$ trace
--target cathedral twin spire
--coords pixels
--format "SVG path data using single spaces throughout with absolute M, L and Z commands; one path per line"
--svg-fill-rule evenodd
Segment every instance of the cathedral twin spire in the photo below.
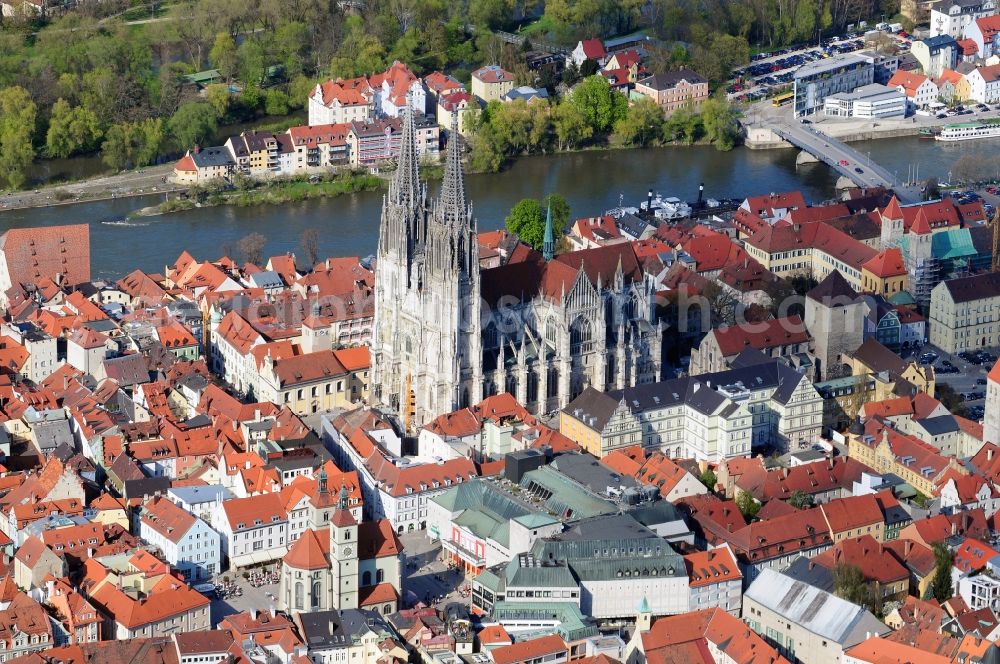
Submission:
M 464 187 L 464 180 L 461 159 L 461 137 L 458 128 L 458 116 L 455 112 L 452 117 L 451 128 L 449 135 L 446 162 L 443 181 L 438 203 L 444 221 L 456 224 L 467 218 L 468 212 Z

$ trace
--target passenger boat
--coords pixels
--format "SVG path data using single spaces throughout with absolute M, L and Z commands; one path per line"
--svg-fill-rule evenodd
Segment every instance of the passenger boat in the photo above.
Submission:
M 983 138 L 1000 137 L 1000 123 L 964 123 L 960 124 L 955 124 L 945 125 L 935 139 L 941 141 L 958 141 L 971 140 Z

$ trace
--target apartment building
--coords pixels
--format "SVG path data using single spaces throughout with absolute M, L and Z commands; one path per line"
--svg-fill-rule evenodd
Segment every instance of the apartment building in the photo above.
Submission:
M 937 284 L 932 290 L 929 316 L 930 342 L 950 354 L 965 351 L 1000 345 L 1000 273 L 985 273 L 978 275 L 954 279 Z

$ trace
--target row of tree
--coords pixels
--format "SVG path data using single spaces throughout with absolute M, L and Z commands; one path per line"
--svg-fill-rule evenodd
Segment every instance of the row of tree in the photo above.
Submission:
M 504 104 L 492 101 L 479 115 L 472 130 L 472 169 L 491 172 L 499 170 L 509 158 L 521 155 L 573 149 L 592 142 L 626 146 L 645 146 L 676 142 L 690 143 L 704 139 L 722 150 L 732 149 L 739 139 L 738 115 L 723 98 L 712 98 L 705 101 L 697 112 L 693 107 L 684 107 L 665 118 L 662 109 L 651 99 L 642 97 L 630 106 L 626 97 L 613 89 L 602 75 L 594 75 L 583 80 L 563 99 L 549 103 L 539 100 L 528 102 L 521 100 Z

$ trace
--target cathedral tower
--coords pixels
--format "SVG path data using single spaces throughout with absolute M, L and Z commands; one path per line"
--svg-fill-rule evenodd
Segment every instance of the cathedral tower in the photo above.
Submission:
M 476 220 L 466 199 L 461 161 L 461 139 L 456 127 L 450 132 L 445 173 L 439 197 L 428 204 L 425 185 L 420 182 L 413 113 L 405 110 L 399 164 L 383 204 L 376 270 L 375 331 L 373 343 L 373 395 L 375 402 L 398 414 L 407 430 L 414 430 L 435 416 L 481 400 L 482 382 L 480 335 L 480 279 Z

